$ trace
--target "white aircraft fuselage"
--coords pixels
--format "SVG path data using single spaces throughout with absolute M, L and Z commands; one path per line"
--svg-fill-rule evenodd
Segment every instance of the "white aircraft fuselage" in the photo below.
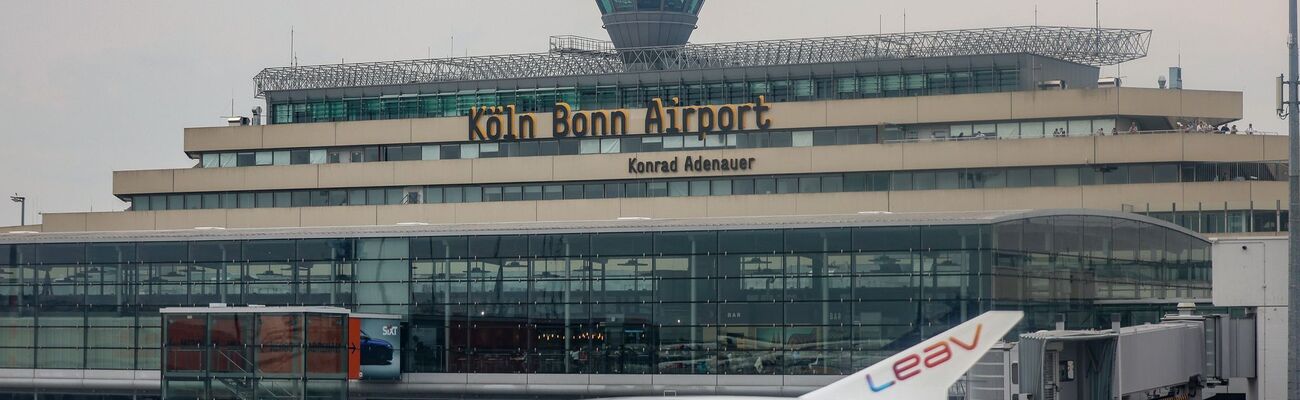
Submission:
M 1023 317 L 1023 311 L 991 311 L 928 339 L 908 349 L 831 384 L 796 398 L 751 396 L 679 396 L 675 398 L 698 400 L 853 400 L 888 399 L 895 400 L 947 400 L 948 389 L 970 369 L 1001 338 L 1013 329 Z M 624 397 L 617 400 L 661 400 L 666 397 Z

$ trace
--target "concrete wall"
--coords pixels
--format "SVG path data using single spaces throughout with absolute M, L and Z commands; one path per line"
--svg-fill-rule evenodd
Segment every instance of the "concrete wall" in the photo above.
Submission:
M 793 194 L 695 197 L 632 198 L 403 205 L 244 209 L 184 210 L 44 214 L 43 232 L 189 229 L 197 227 L 219 227 L 240 228 L 269 227 L 387 225 L 405 222 L 450 223 L 578 220 L 607 220 L 622 217 L 674 218 L 771 215 L 839 214 L 866 211 L 906 212 L 1062 208 L 1126 209 L 1160 211 L 1206 209 L 1248 209 L 1253 202 L 1269 209 L 1285 192 L 1286 182 L 1199 182 L 1055 187 Z
M 577 155 L 392 162 L 125 171 L 114 172 L 114 195 L 151 194 L 183 192 L 364 187 L 411 185 L 543 182 L 651 178 L 869 171 L 925 170 L 930 169 L 1192 161 L 1285 161 L 1286 137 L 1257 135 L 1154 134 L 1136 135 L 949 142 L 931 142 L 786 148 L 709 150 L 670 152 Z M 701 155 L 712 158 L 757 158 L 754 169 L 743 172 L 714 171 L 667 174 L 629 174 L 626 167 L 629 157 L 644 161 L 665 160 Z
M 1212 121 L 1226 121 L 1240 119 L 1242 115 L 1242 96 L 1240 92 L 1147 89 L 1143 88 L 1111 88 L 1013 92 L 800 102 L 772 103 L 770 114 L 774 129 L 887 124 L 904 124 L 1116 116 L 1172 118 L 1201 118 Z M 340 146 L 370 144 L 461 142 L 468 140 L 467 117 L 462 117 L 270 125 L 260 126 L 193 128 L 185 129 L 185 152 L 195 152 Z M 629 109 L 629 129 L 631 133 L 643 133 L 645 109 Z M 536 116 L 538 138 L 552 137 L 549 114 L 540 114 Z

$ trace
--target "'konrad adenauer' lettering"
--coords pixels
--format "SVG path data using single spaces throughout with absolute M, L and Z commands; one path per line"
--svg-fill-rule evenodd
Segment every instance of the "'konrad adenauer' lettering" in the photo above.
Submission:
M 741 171 L 753 169 L 757 158 L 708 158 L 696 156 L 686 156 L 683 163 L 677 156 L 670 160 L 642 161 L 634 157 L 628 159 L 628 173 L 633 174 L 658 173 L 676 173 L 680 171 L 689 172 L 714 172 Z

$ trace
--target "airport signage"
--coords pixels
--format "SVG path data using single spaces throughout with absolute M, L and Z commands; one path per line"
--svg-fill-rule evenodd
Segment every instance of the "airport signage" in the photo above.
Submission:
M 651 100 L 646 106 L 641 134 L 694 134 L 703 139 L 710 134 L 751 129 L 765 130 L 771 127 L 770 108 L 763 96 L 759 96 L 756 102 L 740 104 L 682 106 L 680 99 L 675 97 L 668 100 L 657 98 Z M 468 141 L 500 141 L 538 139 L 538 116 L 534 113 L 518 113 L 515 105 L 500 106 L 482 106 L 470 108 L 467 120 Z M 550 114 L 549 123 L 552 138 L 577 138 L 634 134 L 629 127 L 629 111 L 624 109 L 580 111 L 574 110 L 569 103 L 558 102 Z
M 636 157 L 628 158 L 628 174 L 673 174 L 681 172 L 689 173 L 694 172 L 723 172 L 751 170 L 755 167 L 756 158 L 752 157 L 732 158 L 708 158 L 700 156 L 685 156 L 684 161 L 679 157 L 674 157 L 670 160 L 663 160 L 643 161 Z

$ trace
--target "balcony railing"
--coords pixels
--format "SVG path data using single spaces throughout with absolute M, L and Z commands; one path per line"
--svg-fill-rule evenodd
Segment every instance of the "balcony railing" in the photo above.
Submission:
M 932 135 L 928 137 L 923 137 L 883 140 L 882 143 L 909 143 L 932 142 L 961 141 L 1002 140 L 1034 139 L 1043 138 L 1069 138 L 1101 136 L 1119 136 L 1161 134 L 1203 134 L 1252 136 L 1252 135 L 1275 136 L 1286 136 L 1283 134 L 1275 132 L 1256 131 L 1248 132 L 1244 131 L 1226 132 L 1215 130 L 1182 130 L 1174 129 L 1169 130 L 1116 131 L 1103 133 L 1099 132 L 1084 134 L 1071 133 L 1063 134 L 1046 134 L 1040 137 L 1003 137 L 993 134 L 977 133 L 973 135 L 962 135 L 954 136 Z

